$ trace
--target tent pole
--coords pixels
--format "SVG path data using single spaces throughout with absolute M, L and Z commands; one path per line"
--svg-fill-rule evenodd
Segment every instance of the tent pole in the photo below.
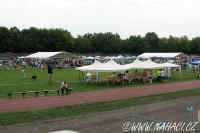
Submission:
M 79 82 L 80 80 L 80 70 L 79 72 Z
M 82 72 L 82 80 L 84 80 L 84 72 Z
M 179 70 L 179 79 L 181 79 L 182 70 L 180 65 Z

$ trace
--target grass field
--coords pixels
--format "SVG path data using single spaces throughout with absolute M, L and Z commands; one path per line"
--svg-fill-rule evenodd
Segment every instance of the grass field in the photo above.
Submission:
M 37 90 L 50 89 L 54 89 L 59 88 L 60 84 L 62 80 L 66 80 L 67 81 L 70 88 L 73 88 L 73 92 L 77 92 L 95 90 L 111 88 L 127 87 L 137 85 L 144 85 L 141 83 L 134 83 L 134 85 L 110 85 L 103 83 L 105 84 L 88 84 L 84 82 L 81 82 L 82 77 L 82 73 L 73 69 L 54 69 L 54 71 L 52 79 L 53 83 L 49 84 L 49 76 L 47 72 L 47 70 L 43 70 L 28 68 L 25 71 L 26 75 L 26 79 L 23 79 L 20 70 L 6 70 L 0 71 L 0 98 L 6 98 L 8 93 L 9 92 L 13 92 L 27 90 L 33 90 L 31 91 Z M 195 79 L 195 75 L 193 72 L 189 71 L 185 71 L 180 74 L 179 72 L 173 72 L 172 77 L 172 79 L 168 82 L 182 81 Z M 106 75 L 111 75 L 111 73 L 100 73 L 100 77 L 104 77 Z M 37 75 L 37 80 L 33 80 L 30 78 L 34 75 Z

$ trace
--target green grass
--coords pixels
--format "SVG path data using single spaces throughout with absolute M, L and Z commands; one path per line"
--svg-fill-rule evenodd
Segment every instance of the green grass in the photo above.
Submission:
M 7 98 L 8 91 L 9 92 L 13 92 L 27 90 L 37 90 L 50 89 L 54 89 L 59 88 L 61 80 L 67 80 L 69 87 L 73 88 L 73 92 L 78 92 L 96 90 L 112 88 L 129 87 L 133 85 L 108 85 L 104 83 L 98 84 L 88 84 L 80 81 L 82 78 L 82 73 L 73 69 L 54 69 L 53 80 L 52 84 L 49 84 L 47 70 L 42 71 L 37 69 L 34 69 L 28 68 L 25 70 L 26 74 L 26 78 L 24 81 L 22 78 L 21 71 L 19 70 L 8 70 L 0 71 L 0 98 Z M 195 74 L 190 71 L 186 71 L 181 73 L 177 72 L 173 72 L 172 80 L 168 82 L 171 82 L 182 81 L 195 79 Z M 100 73 L 100 77 L 104 77 L 106 75 L 111 75 L 111 73 Z M 32 75 L 37 75 L 38 79 L 34 81 L 31 78 Z M 133 86 L 137 85 L 144 85 L 141 83 L 137 83 Z M 79 82 L 74 82 L 74 81 L 78 81 Z M 155 84 L 158 82 L 154 82 Z
M 83 115 L 100 112 L 108 111 L 125 108 L 134 106 L 139 105 L 149 104 L 164 101 L 169 100 L 186 97 L 191 96 L 195 96 L 200 95 L 200 89 L 193 89 L 191 90 L 187 90 L 175 92 L 164 94 L 155 95 L 147 96 L 132 98 L 116 100 L 112 101 L 102 102 L 93 103 L 89 104 L 71 105 L 72 106 L 57 107 L 39 110 L 35 110 L 19 112 L 12 112 L 0 113 L 0 125 L 10 125 L 19 123 L 32 122 L 43 120 L 48 120 L 58 118 L 67 117 L 71 118 L 76 116 Z

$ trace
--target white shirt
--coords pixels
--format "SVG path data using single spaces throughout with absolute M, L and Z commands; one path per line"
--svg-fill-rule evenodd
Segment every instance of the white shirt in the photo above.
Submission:
M 66 85 L 63 81 L 61 84 L 61 88 L 67 88 L 67 83 Z
M 25 66 L 25 62 L 23 60 L 22 65 Z
M 165 71 L 161 71 L 161 77 L 165 77 Z

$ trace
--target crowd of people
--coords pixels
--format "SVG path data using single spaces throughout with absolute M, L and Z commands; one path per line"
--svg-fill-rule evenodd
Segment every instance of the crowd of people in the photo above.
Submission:
M 101 79 L 105 79 L 109 81 L 109 82 L 113 81 L 111 82 L 117 81 L 118 83 L 127 82 L 129 82 L 127 83 L 135 81 L 139 82 L 141 81 L 145 83 L 147 82 L 151 83 L 154 81 L 152 80 L 159 81 L 163 81 L 171 78 L 171 69 L 167 70 L 167 73 L 165 69 L 152 70 L 146 69 L 142 71 L 136 69 L 136 70 L 131 72 L 129 71 L 121 72 L 119 73 L 113 72 L 112 75 L 108 76 L 106 76 L 103 78 L 99 78 L 101 81 Z M 84 78 L 86 82 L 90 82 L 91 81 L 99 79 L 97 73 L 92 73 L 88 72 L 85 76 L 85 78 Z

